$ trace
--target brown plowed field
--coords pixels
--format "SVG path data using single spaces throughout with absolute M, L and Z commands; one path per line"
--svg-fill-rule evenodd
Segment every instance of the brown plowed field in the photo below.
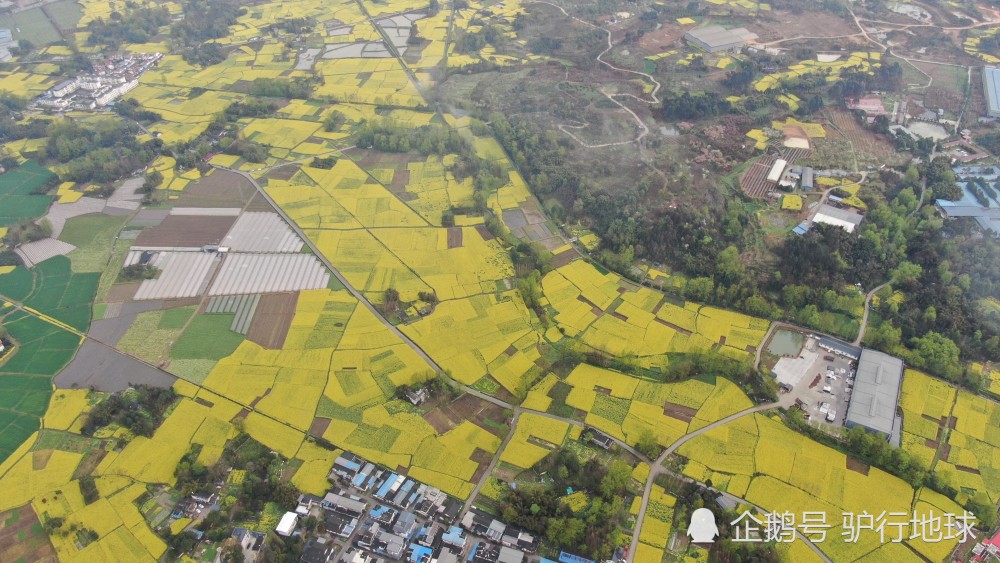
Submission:
M 283 345 L 286 338 L 290 324 L 295 312 L 298 296 L 297 292 L 291 293 L 269 294 L 261 296 L 247 335 L 247 339 L 258 344 L 267 349 L 280 349 Z
M 196 247 L 219 244 L 235 222 L 236 217 L 226 216 L 195 216 L 171 215 L 158 225 L 142 231 L 135 241 L 135 246 L 172 247 Z
M 53 563 L 58 561 L 55 550 L 44 531 L 35 512 L 30 505 L 0 513 L 0 561 L 23 561 Z
M 257 192 L 253 185 L 241 175 L 225 170 L 214 170 L 211 174 L 188 186 L 175 202 L 175 206 L 180 207 L 243 207 Z

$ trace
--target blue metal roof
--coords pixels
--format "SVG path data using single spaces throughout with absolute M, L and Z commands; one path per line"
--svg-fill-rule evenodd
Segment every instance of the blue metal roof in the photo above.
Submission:
M 1000 69 L 993 67 L 986 66 L 983 70 L 983 79 L 988 105 L 988 114 L 995 117 L 1000 111 Z
M 559 556 L 558 563 L 595 563 L 594 561 L 589 559 L 562 551 Z
M 411 544 L 410 546 L 412 550 L 409 560 L 414 563 L 420 561 L 421 557 L 425 555 L 429 557 L 431 556 L 433 552 L 430 548 L 416 544 Z
M 397 479 L 398 475 L 393 472 L 386 481 L 382 485 L 376 493 L 376 497 L 382 498 L 386 495 L 393 485 Z

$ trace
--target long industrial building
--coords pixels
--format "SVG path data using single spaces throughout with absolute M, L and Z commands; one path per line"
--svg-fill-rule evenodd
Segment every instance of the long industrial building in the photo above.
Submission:
M 987 66 L 983 68 L 983 80 L 985 95 L 988 104 L 987 111 L 987 116 L 995 118 L 1000 118 L 1000 68 Z
M 868 430 L 887 436 L 890 441 L 898 445 L 901 431 L 901 420 L 896 414 L 903 375 L 903 361 L 899 358 L 877 351 L 865 348 L 861 353 L 857 366 L 855 382 L 848 410 L 846 422 L 847 427 L 861 426 Z
M 718 25 L 712 25 L 701 28 L 693 29 L 687 32 L 684 37 L 689 44 L 702 50 L 710 53 L 740 49 L 749 43 L 756 41 L 758 36 L 744 28 L 726 29 Z

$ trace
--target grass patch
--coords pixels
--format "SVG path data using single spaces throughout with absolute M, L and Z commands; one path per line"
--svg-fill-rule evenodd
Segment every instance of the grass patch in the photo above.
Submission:
M 177 340 L 169 354 L 171 359 L 196 359 L 219 360 L 232 354 L 244 339 L 243 335 L 233 332 L 229 328 L 236 314 L 202 314 L 194 319 Z
M 98 213 L 71 218 L 67 221 L 59 239 L 74 245 L 77 249 L 68 254 L 73 272 L 102 272 L 107 266 L 112 253 L 112 244 L 116 236 L 126 221 L 127 217 L 114 217 Z

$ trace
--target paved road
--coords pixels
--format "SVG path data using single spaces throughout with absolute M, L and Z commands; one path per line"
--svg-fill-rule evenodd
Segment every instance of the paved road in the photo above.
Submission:
M 462 510 L 458 516 L 458 521 L 461 522 L 465 515 L 472 507 L 474 501 L 486 481 L 492 474 L 503 452 L 513 437 L 515 433 L 514 431 L 518 422 L 521 412 L 515 412 L 512 418 L 510 426 L 510 430 L 495 454 L 492 458 L 485 472 L 475 486 L 470 495 L 464 504 Z

